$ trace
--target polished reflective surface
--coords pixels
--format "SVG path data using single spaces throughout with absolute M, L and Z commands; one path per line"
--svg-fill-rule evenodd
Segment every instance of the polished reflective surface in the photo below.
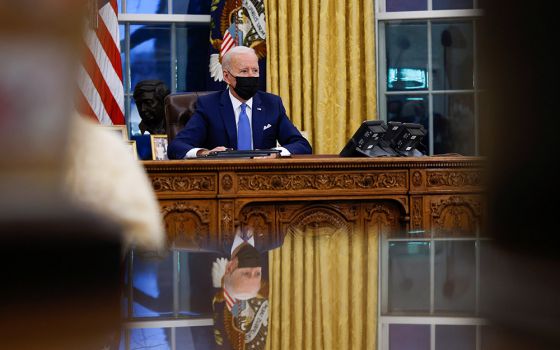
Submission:
M 474 315 L 476 307 L 476 278 L 475 241 L 437 241 L 435 244 L 435 260 L 434 267 L 435 281 L 434 289 L 435 297 L 434 311 L 439 314 L 443 313 L 456 314 L 467 314 Z
M 430 242 L 413 242 L 389 242 L 389 265 L 388 288 L 388 313 L 403 312 L 429 312 L 430 308 Z

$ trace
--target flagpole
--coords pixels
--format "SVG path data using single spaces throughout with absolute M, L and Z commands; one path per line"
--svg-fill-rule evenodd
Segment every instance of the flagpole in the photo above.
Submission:
M 98 21 L 98 17 L 99 5 L 98 0 L 91 0 L 88 4 L 89 17 L 89 21 L 90 27 L 93 30 L 97 30 L 99 24 Z

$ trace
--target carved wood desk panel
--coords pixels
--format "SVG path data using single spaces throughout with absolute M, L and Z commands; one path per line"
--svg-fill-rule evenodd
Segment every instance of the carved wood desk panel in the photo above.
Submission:
M 310 232 L 320 227 L 345 230 L 366 229 L 372 225 L 396 235 L 411 230 L 417 231 L 420 236 L 432 229 L 436 234 L 447 235 L 457 233 L 476 232 L 484 220 L 483 183 L 483 159 L 472 157 L 367 158 L 342 158 L 335 156 L 296 156 L 286 159 L 240 159 L 161 161 L 145 161 L 144 164 L 160 202 L 166 226 L 170 247 L 195 250 L 203 248 L 220 249 L 222 240 L 231 241 L 238 227 L 251 227 L 259 238 L 272 241 L 295 229 Z

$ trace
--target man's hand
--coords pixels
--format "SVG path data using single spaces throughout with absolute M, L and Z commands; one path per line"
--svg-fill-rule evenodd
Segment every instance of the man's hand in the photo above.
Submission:
M 211 272 L 212 280 L 214 288 L 220 288 L 222 287 L 221 282 L 226 270 L 226 266 L 228 262 L 229 261 L 225 258 L 219 258 L 213 263 Z
M 280 153 L 271 153 L 271 154 L 267 156 L 257 157 L 253 157 L 256 158 L 266 158 L 264 159 L 280 158 Z
M 267 159 L 280 158 L 282 154 L 274 152 L 267 156 L 262 156 L 254 157 L 254 159 Z
M 197 152 L 197 157 L 206 156 L 211 152 L 218 151 L 226 151 L 227 149 L 228 148 L 221 146 L 219 146 L 211 150 L 203 149 L 202 149 Z
M 279 158 L 281 157 L 280 153 L 272 153 L 266 158 Z

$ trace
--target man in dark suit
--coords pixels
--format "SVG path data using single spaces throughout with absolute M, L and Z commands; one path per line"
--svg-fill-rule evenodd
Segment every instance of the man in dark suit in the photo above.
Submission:
M 301 134 L 288 118 L 280 97 L 264 92 L 258 91 L 258 82 L 259 72 L 258 59 L 253 49 L 242 46 L 237 46 L 227 52 L 222 61 L 224 80 L 228 85 L 228 89 L 199 97 L 197 103 L 197 109 L 183 130 L 179 132 L 168 148 L 168 154 L 170 159 L 192 158 L 205 155 L 212 151 L 223 151 L 229 148 L 241 150 L 256 149 L 267 149 L 276 148 L 278 140 L 280 144 L 281 156 L 287 156 L 293 154 L 308 154 L 312 153 L 311 145 Z

